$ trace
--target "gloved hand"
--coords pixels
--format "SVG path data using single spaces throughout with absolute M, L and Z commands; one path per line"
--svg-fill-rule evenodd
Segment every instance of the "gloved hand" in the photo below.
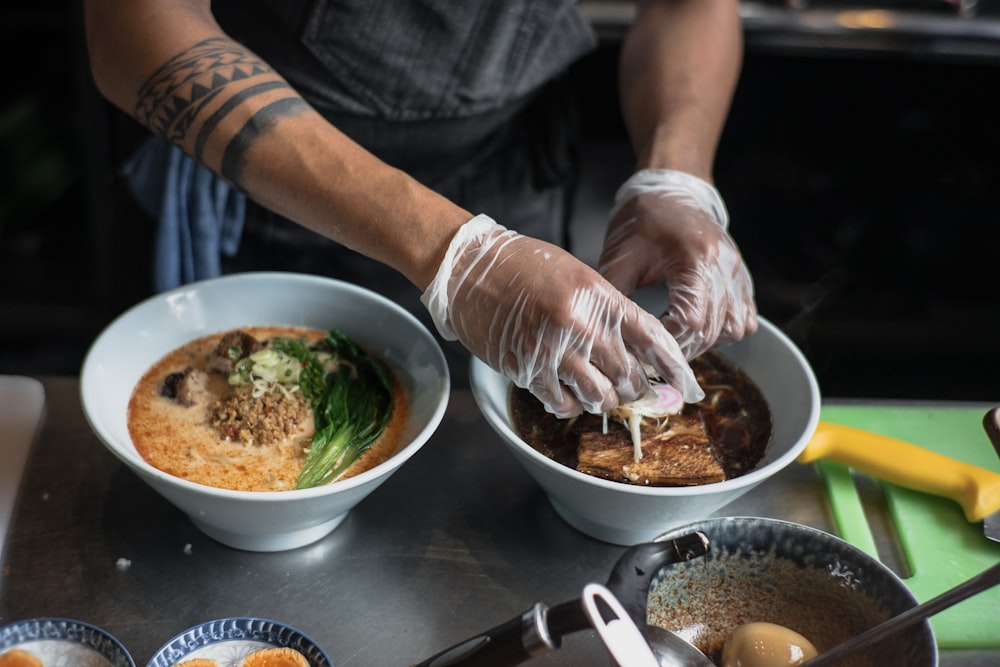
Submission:
M 599 271 L 625 294 L 632 296 L 639 287 L 664 284 L 669 290 L 669 306 L 660 318 L 680 346 L 686 359 L 692 359 L 716 344 L 735 341 L 757 330 L 757 313 L 751 276 L 734 241 L 728 233 L 728 214 L 718 191 L 704 180 L 684 172 L 650 169 L 637 172 L 621 186 L 617 193 L 599 264 Z
M 643 363 L 676 387 L 686 401 L 695 402 L 705 396 L 676 343 L 659 321 L 620 293 L 594 270 L 559 247 L 511 231 L 480 214 L 462 226 L 452 240 L 438 272 L 420 299 L 430 312 L 441 336 L 449 340 L 458 339 L 475 355 L 517 385 L 532 392 L 552 414 L 565 419 L 585 411 L 597 414 L 648 394 L 650 389 Z

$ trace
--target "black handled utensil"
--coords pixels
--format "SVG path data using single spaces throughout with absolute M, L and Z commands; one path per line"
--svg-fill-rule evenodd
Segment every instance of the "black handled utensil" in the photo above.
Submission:
M 549 607 L 540 601 L 515 618 L 457 644 L 412 667 L 507 667 L 519 664 L 531 658 L 559 648 L 565 635 L 592 627 L 580 598 Z M 669 564 L 688 561 L 702 557 L 708 553 L 710 546 L 707 536 L 699 531 L 674 539 L 649 542 L 629 547 L 617 560 L 605 586 L 617 598 L 628 615 L 638 628 L 646 628 L 646 610 L 649 587 L 657 572 Z

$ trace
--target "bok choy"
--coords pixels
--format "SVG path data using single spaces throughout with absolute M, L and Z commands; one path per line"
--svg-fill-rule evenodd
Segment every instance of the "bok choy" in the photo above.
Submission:
M 228 381 L 234 385 L 252 385 L 254 397 L 278 390 L 288 395 L 299 391 L 313 410 L 315 431 L 301 472 L 296 480 L 296 488 L 309 488 L 335 480 L 368 449 L 383 432 L 394 408 L 393 383 L 388 370 L 349 337 L 332 329 L 319 341 L 311 345 L 303 338 L 277 337 L 271 340 L 269 346 L 237 360 Z
M 327 333 L 321 343 L 306 350 L 306 358 L 302 359 L 305 378 L 301 383 L 304 395 L 313 405 L 315 430 L 303 468 L 295 484 L 298 489 L 314 487 L 335 480 L 366 451 L 383 432 L 393 411 L 394 401 L 392 381 L 386 369 L 354 341 L 340 332 L 333 330 Z M 316 372 L 319 366 L 311 361 L 310 355 L 317 354 L 317 350 L 329 358 L 325 368 L 331 368 L 320 382 Z M 301 347 L 294 350 L 282 350 L 295 356 L 305 353 Z

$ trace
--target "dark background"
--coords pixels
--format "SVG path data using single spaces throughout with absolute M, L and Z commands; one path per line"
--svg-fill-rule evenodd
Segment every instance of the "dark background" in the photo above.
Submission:
M 813 364 L 824 396 L 999 401 L 1000 284 L 995 257 L 1000 250 L 1000 119 L 994 92 L 1000 83 L 1000 58 L 952 46 L 946 53 L 896 46 L 856 49 L 811 38 L 790 44 L 749 21 L 745 67 L 717 160 L 716 180 L 730 210 L 733 231 L 754 275 L 761 313 L 789 333 Z M 138 213 L 113 171 L 140 131 L 96 96 L 87 71 L 76 3 L 57 2 L 27 9 L 4 5 L 0 12 L 2 55 L 7 77 L 0 94 L 0 374 L 77 374 L 88 344 L 115 315 L 149 294 L 150 220 Z M 575 70 L 586 133 L 584 183 L 573 242 L 582 257 L 591 259 L 608 200 L 630 160 L 615 102 L 616 42 L 612 30 L 598 50 Z M 943 19 L 991 25 L 991 17 L 958 18 L 936 3 L 922 3 Z

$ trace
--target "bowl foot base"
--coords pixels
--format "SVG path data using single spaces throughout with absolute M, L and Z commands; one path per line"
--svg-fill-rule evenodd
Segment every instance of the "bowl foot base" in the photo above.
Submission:
M 628 546 L 652 540 L 662 532 L 659 528 L 642 530 L 609 526 L 596 522 L 581 515 L 555 499 L 549 498 L 551 504 L 556 512 L 564 521 L 577 530 L 593 538 L 615 545 Z
M 282 533 L 258 535 L 234 533 L 204 523 L 192 518 L 192 522 L 206 535 L 223 544 L 240 550 L 260 552 L 271 552 L 288 550 L 308 545 L 319 540 L 333 531 L 347 517 L 346 513 L 331 520 L 309 528 Z

